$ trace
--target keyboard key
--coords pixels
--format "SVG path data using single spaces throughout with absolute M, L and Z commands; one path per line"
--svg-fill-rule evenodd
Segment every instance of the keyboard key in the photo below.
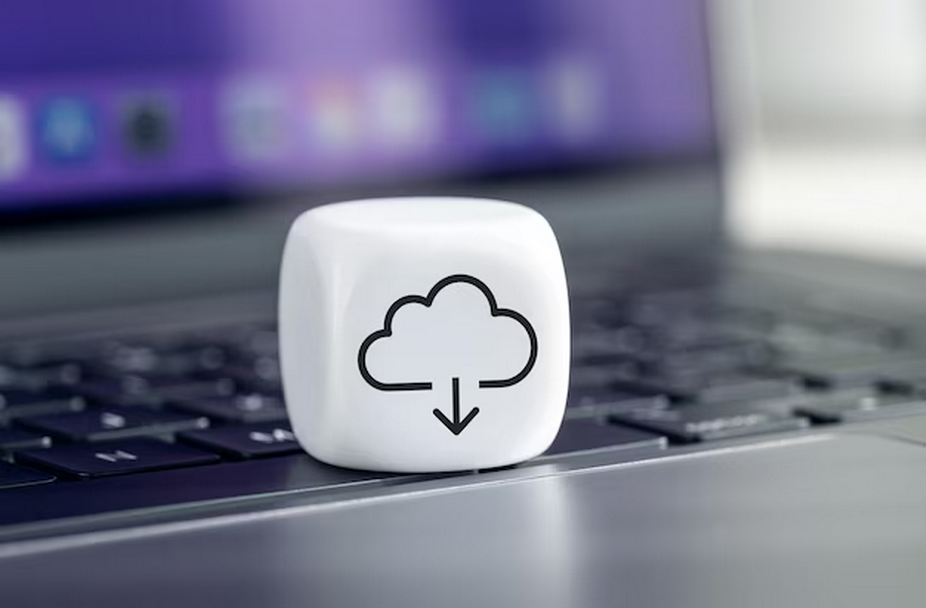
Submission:
M 658 328 L 661 338 L 659 346 L 662 350 L 670 351 L 716 347 L 745 342 L 757 343 L 761 335 L 754 327 L 737 325 L 731 320 L 716 318 L 696 318 L 684 320 L 680 322 L 670 322 L 664 326 Z
M 112 408 L 93 408 L 81 412 L 26 418 L 19 423 L 29 428 L 71 441 L 98 441 L 145 435 L 167 435 L 181 431 L 207 428 L 210 422 L 204 417 L 168 412 L 155 411 L 142 408 L 110 407 Z
M 148 406 L 161 406 L 166 400 L 200 397 L 230 396 L 234 394 L 237 388 L 233 380 L 225 378 L 219 379 L 196 379 L 170 376 L 166 377 L 135 375 L 127 375 L 116 378 L 98 378 L 90 382 L 81 384 L 77 389 L 94 402 L 105 405 Z
M 287 420 L 287 413 L 283 400 L 274 396 L 263 395 L 254 393 L 227 397 L 180 400 L 169 404 L 171 408 L 192 414 L 203 415 L 228 422 L 254 423 L 259 422 L 277 422 Z
M 773 412 L 788 416 L 798 416 L 797 409 L 803 407 L 812 406 L 818 403 L 826 403 L 832 400 L 853 401 L 877 395 L 878 391 L 871 387 L 856 387 L 858 388 L 840 389 L 835 391 L 825 390 L 810 390 L 792 395 L 767 399 L 754 400 L 749 402 L 749 408 L 767 412 Z
M 814 335 L 832 340 L 834 345 L 840 343 L 844 346 L 852 345 L 867 346 L 869 350 L 878 349 L 893 348 L 903 344 L 905 340 L 904 333 L 897 328 L 888 326 L 876 320 L 869 318 L 834 310 L 789 307 L 779 313 L 775 329 L 776 334 L 783 335 L 790 329 L 795 329 L 806 334 Z
M 621 381 L 619 385 L 665 393 L 679 400 L 713 403 L 737 400 L 742 401 L 786 396 L 799 392 L 800 387 L 792 376 L 774 373 L 767 373 L 735 370 L 721 373 L 707 374 L 696 372 L 646 376 Z
M 638 362 L 626 360 L 619 362 L 609 362 L 604 365 L 575 365 L 571 371 L 570 378 L 570 390 L 579 389 L 592 389 L 613 388 L 615 383 L 625 379 L 638 377 L 643 373 Z M 647 389 L 647 393 L 654 391 Z
M 34 470 L 0 461 L 0 489 L 47 483 L 55 480 L 54 476 L 48 473 Z
M 246 325 L 226 326 L 200 333 L 202 341 L 223 346 L 235 352 L 256 356 L 277 356 L 279 341 L 274 323 L 257 325 Z
M 868 385 L 883 380 L 895 380 L 902 383 L 905 378 L 918 376 L 926 378 L 926 358 L 916 353 L 888 354 L 881 353 L 844 357 L 822 357 L 818 355 L 801 355 L 786 358 L 777 364 L 778 368 L 797 374 L 809 385 L 831 388 L 848 388 Z
M 245 340 L 241 342 L 241 347 L 244 351 L 257 356 L 262 356 L 277 358 L 279 354 L 279 340 L 277 332 L 275 328 L 259 328 L 249 333 Z
M 266 380 L 255 376 L 249 378 L 243 377 L 229 376 L 237 388 L 237 392 L 241 394 L 255 394 L 282 399 L 283 393 L 282 383 L 279 379 L 271 380 Z
M 131 374 L 155 374 L 169 376 L 179 376 L 221 368 L 228 361 L 228 352 L 217 346 L 207 346 L 187 347 L 166 351 L 147 345 L 123 345 L 114 349 L 105 360 L 105 366 L 118 373 Z
M 288 425 L 261 424 L 259 425 L 241 425 L 227 426 L 183 433 L 178 436 L 179 440 L 234 458 L 243 459 L 266 456 L 272 456 L 300 452 L 301 448 Z
M 85 363 L 94 349 L 85 344 L 80 346 L 56 347 L 51 350 L 41 346 L 34 345 L 3 353 L 4 363 L 18 370 L 29 370 Z
M 874 343 L 858 342 L 836 335 L 829 335 L 807 332 L 803 328 L 786 325 L 781 325 L 772 332 L 762 337 L 781 352 L 798 357 L 835 358 L 865 357 L 883 355 L 889 352 L 884 346 Z
M 0 388 L 12 387 L 20 385 L 20 374 L 10 366 L 0 364 Z
M 648 407 L 660 407 L 668 404 L 668 398 L 663 394 L 653 392 L 639 391 L 605 387 L 601 388 L 583 388 L 574 386 L 570 388 L 567 404 L 566 418 L 571 419 L 604 416 L 611 413 L 641 409 Z
M 777 353 L 767 345 L 755 341 L 730 340 L 724 342 L 684 348 L 672 351 L 651 353 L 647 355 L 650 368 L 662 373 L 675 375 L 690 374 L 706 374 L 724 373 L 732 370 L 766 368 L 775 358 Z
M 45 448 L 51 446 L 51 438 L 46 435 L 36 434 L 19 429 L 0 428 L 0 451 L 8 451 L 16 449 L 37 448 Z
M 743 400 L 764 399 L 791 395 L 800 391 L 799 385 L 791 375 L 767 375 L 760 373 L 736 372 L 708 376 L 705 383 L 696 390 L 696 400 L 703 403 L 716 403 L 735 400 Z
M 282 382 L 282 374 L 278 360 L 267 357 L 260 357 L 225 367 L 218 373 L 233 379 L 248 386 L 261 387 L 271 387 L 270 393 L 277 393 L 281 390 Z M 255 388 L 255 392 L 261 392 L 259 388 Z
M 70 412 L 79 411 L 85 408 L 86 404 L 84 399 L 74 393 L 72 389 L 61 387 L 51 387 L 45 389 L 31 390 L 19 388 L 11 388 L 0 391 L 0 422 L 5 422 L 16 418 L 63 412 Z
M 626 366 L 628 361 L 636 362 L 636 367 L 644 374 L 699 372 L 697 373 L 713 373 L 736 369 L 765 367 L 775 359 L 777 352 L 768 345 L 755 340 L 732 336 L 708 336 L 699 341 L 694 338 L 678 340 L 664 336 L 660 338 L 650 338 L 648 343 L 637 346 L 632 344 L 632 340 L 618 338 L 606 333 L 599 336 L 586 336 L 581 338 L 573 352 L 573 359 L 582 365 L 600 366 L 618 364 Z M 642 338 L 636 341 L 643 342 Z
M 610 418 L 618 423 L 666 435 L 672 440 L 683 443 L 709 441 L 755 434 L 799 430 L 808 426 L 807 419 L 730 404 L 718 404 L 710 405 L 692 404 L 668 408 L 640 410 L 632 412 L 615 414 Z
M 926 396 L 926 359 L 922 364 L 918 363 L 907 369 L 900 367 L 884 372 L 884 375 L 878 379 L 877 386 L 881 391 L 897 394 Z
M 26 369 L 15 369 L 0 366 L 0 387 L 21 388 L 36 390 L 43 388 L 64 385 L 68 386 L 76 384 L 83 378 L 85 371 L 81 364 L 74 362 L 66 362 L 41 366 L 37 366 Z
M 641 450 L 647 449 L 656 450 L 665 449 L 667 442 L 664 436 L 594 420 L 569 420 L 565 421 L 552 445 L 539 459 L 566 454 L 577 454 L 593 452 L 630 449 Z
M 689 320 L 697 319 L 718 314 L 723 310 L 724 304 L 718 294 L 699 290 L 687 291 L 673 290 L 632 294 L 625 305 L 624 318 L 638 324 L 660 326 L 666 325 L 668 321 Z
M 845 398 L 833 397 L 826 399 L 821 399 L 809 404 L 799 405 L 795 408 L 796 413 L 806 416 L 815 422 L 822 423 L 855 422 L 891 417 L 920 414 L 926 413 L 926 401 L 918 398 L 899 395 L 880 395 L 873 394 Z
M 278 360 L 266 358 L 258 358 L 240 362 L 226 366 L 218 370 L 200 373 L 201 378 L 227 382 L 235 386 L 238 393 L 255 393 L 278 396 L 282 396 L 282 384 L 281 373 Z
M 15 453 L 15 461 L 58 472 L 68 476 L 85 478 L 148 471 L 160 469 L 209 464 L 220 460 L 217 455 L 188 446 L 171 444 L 153 439 L 135 439 L 101 444 L 79 444 L 58 446 L 46 449 L 19 451 Z
M 607 361 L 619 357 L 627 358 L 631 353 L 651 351 L 652 332 L 638 327 L 629 326 L 610 330 L 596 329 L 590 332 L 584 331 L 575 337 L 572 346 L 572 358 L 577 361 L 586 362 Z

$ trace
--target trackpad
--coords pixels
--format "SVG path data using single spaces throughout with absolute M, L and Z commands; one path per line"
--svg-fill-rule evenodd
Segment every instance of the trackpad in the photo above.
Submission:
M 430 491 L 329 506 L 252 515 L 226 524 L 196 523 L 188 530 L 137 531 L 108 540 L 88 539 L 53 551 L 31 550 L 0 559 L 0 588 L 8 605 L 73 605 L 74 597 L 97 608 L 113 606 L 359 606 L 653 606 L 718 607 L 752 605 L 787 606 L 921 606 L 926 594 L 926 449 L 890 439 L 849 435 L 779 442 L 728 451 L 488 485 Z

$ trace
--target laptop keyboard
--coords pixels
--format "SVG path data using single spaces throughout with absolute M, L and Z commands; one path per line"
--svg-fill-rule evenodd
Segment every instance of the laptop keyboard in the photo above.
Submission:
M 926 412 L 926 354 L 909 350 L 904 331 L 875 321 L 826 311 L 723 304 L 711 294 L 693 291 L 653 293 L 633 297 L 589 298 L 574 301 L 574 365 L 566 418 L 561 434 L 542 460 L 601 450 L 645 447 L 670 453 L 674 445 L 714 441 Z M 226 462 L 291 456 L 301 451 L 288 424 L 281 388 L 276 333 L 271 323 L 102 339 L 58 346 L 9 345 L 0 355 L 0 489 L 139 473 L 172 468 L 218 466 Z

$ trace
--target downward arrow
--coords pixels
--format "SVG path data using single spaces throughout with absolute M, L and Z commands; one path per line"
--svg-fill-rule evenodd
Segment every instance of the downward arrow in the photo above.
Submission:
M 446 426 L 456 437 L 464 430 L 480 411 L 478 407 L 474 407 L 461 421 L 460 416 L 459 378 L 452 378 L 453 402 L 453 420 L 448 419 L 445 414 L 438 409 L 434 409 L 433 412 L 440 422 Z

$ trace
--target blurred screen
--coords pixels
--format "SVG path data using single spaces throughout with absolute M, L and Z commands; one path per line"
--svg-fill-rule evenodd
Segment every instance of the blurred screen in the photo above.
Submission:
M 0 209 L 87 200 L 93 197 L 314 187 L 396 180 L 406 181 L 613 163 L 661 162 L 710 156 L 714 146 L 703 6 L 693 0 L 165 0 L 4 0 L 0 15 Z

